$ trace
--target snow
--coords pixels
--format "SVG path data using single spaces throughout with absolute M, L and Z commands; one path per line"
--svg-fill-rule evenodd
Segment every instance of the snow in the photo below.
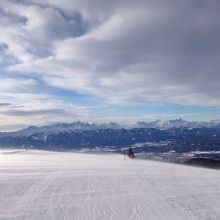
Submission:
M 179 128 L 184 127 L 189 129 L 198 128 L 208 128 L 218 126 L 220 125 L 220 120 L 214 120 L 205 122 L 201 121 L 188 121 L 184 120 L 180 117 L 177 118 L 172 120 L 165 120 L 157 119 L 159 120 L 144 122 L 146 121 L 140 121 L 135 124 L 128 126 L 128 128 L 153 128 L 160 129 L 164 130 L 172 128 Z
M 51 134 L 58 134 L 64 132 L 83 131 L 89 130 L 108 129 L 116 129 L 123 128 L 117 124 L 113 122 L 105 123 L 101 124 L 97 124 L 92 122 L 82 122 L 78 121 L 70 124 L 66 123 L 54 123 L 50 125 L 40 126 L 42 127 L 33 126 L 29 126 L 28 128 L 20 130 L 16 132 L 8 132 L 1 134 L 3 135 L 20 136 L 18 135 L 27 136 L 33 135 L 36 133 L 43 133 L 47 135 Z M 46 138 L 47 140 L 47 136 L 46 135 Z
M 200 219 L 220 219 L 220 171 L 216 170 L 152 161 L 132 159 L 124 159 L 124 155 L 106 153 L 106 154 L 65 153 L 57 152 L 33 151 L 8 151 L 0 153 L 0 219 L 8 220 L 20 219 L 18 220 L 63 219 L 67 220 L 80 219 L 84 220 L 91 219 L 97 220 L 112 219 L 122 219 L 127 220 L 144 219 Z

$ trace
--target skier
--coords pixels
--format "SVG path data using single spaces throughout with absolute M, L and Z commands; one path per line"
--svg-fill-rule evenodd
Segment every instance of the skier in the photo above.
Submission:
M 131 158 L 135 158 L 134 154 L 131 148 L 129 148 L 127 152 L 127 155 Z

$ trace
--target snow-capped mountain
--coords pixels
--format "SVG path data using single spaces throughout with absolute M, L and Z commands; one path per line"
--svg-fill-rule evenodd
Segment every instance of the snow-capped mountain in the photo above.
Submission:
M 160 129 L 164 130 L 172 128 L 179 128 L 183 127 L 188 128 L 194 128 L 211 127 L 220 126 L 220 120 L 213 120 L 209 122 L 192 121 L 188 121 L 184 120 L 180 117 L 179 118 L 171 120 L 160 120 L 160 119 L 153 121 L 148 122 L 140 121 L 128 127 L 131 128 L 151 128 Z
M 190 128 L 188 129 L 195 128 L 209 128 L 213 127 L 220 126 L 220 120 L 214 120 L 207 122 L 189 121 L 183 120 L 180 116 L 179 118 L 171 120 L 160 120 L 160 119 L 153 121 L 145 122 L 147 121 L 140 121 L 132 125 L 124 126 L 122 126 L 116 123 L 112 122 L 99 124 L 92 122 L 83 122 L 79 121 L 71 123 L 54 123 L 49 125 L 41 126 L 30 126 L 27 128 L 14 132 L 0 132 L 0 137 L 9 136 L 27 136 L 25 137 L 32 135 L 36 133 L 44 133 L 44 135 L 55 134 L 63 133 L 64 132 L 87 131 L 91 130 L 110 129 L 120 129 L 125 128 L 123 129 L 144 128 L 153 128 L 161 130 L 165 130 L 173 128 Z
M 40 133 L 51 134 L 51 133 L 55 134 L 63 132 L 82 131 L 91 130 L 110 129 L 118 129 L 122 127 L 117 124 L 112 122 L 108 123 L 98 124 L 91 122 L 84 122 L 76 121 L 78 122 L 68 123 L 56 123 L 49 125 L 37 127 L 38 126 L 29 126 L 28 128 L 20 130 L 21 131 L 16 132 L 17 134 L 25 136 L 29 136 L 35 133 Z
M 173 128 L 186 128 L 190 129 L 197 128 L 205 128 L 220 127 L 220 120 L 213 120 L 208 122 L 188 121 L 184 120 L 180 117 L 172 120 L 160 120 L 160 119 L 153 121 L 148 122 L 144 121 L 140 121 L 132 125 L 122 126 L 113 122 L 99 124 L 92 122 L 83 122 L 79 121 L 71 123 L 54 123 L 49 125 L 41 126 L 30 126 L 27 128 L 14 132 L 0 132 L 0 137 L 27 137 L 33 135 L 40 132 L 43 136 L 47 136 L 51 134 L 68 133 L 79 131 L 85 131 L 107 129 L 113 130 L 117 129 L 121 129 L 123 128 L 128 130 L 135 128 L 152 128 L 162 130 L 167 130 Z
M 220 141 L 220 126 L 214 126 L 219 124 L 215 122 L 206 123 L 208 122 L 187 122 L 180 118 L 175 120 L 165 121 L 158 120 L 154 122 L 139 122 L 135 124 L 133 128 L 122 128 L 118 125 L 114 123 L 101 124 L 77 122 L 71 124 L 59 123 L 41 127 L 31 126 L 25 129 L 15 132 L 10 132 L 0 133 L 0 147 L 17 147 L 21 148 L 27 146 L 32 148 L 61 150 L 64 149 L 68 150 L 73 149 L 104 147 L 114 147 L 118 150 L 122 147 L 143 143 L 157 143 L 156 146 L 137 147 L 141 150 L 151 152 L 164 152 L 173 150 L 176 152 L 187 152 L 199 150 L 206 151 L 219 151 Z M 167 144 L 164 145 L 166 146 L 158 144 L 162 142 Z

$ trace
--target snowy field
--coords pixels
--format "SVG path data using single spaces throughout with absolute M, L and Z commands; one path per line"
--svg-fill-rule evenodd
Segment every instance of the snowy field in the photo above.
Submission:
M 188 220 L 195 219 L 200 220 L 204 219 L 211 220 L 220 220 L 220 170 L 214 170 L 152 161 L 125 159 L 123 155 L 107 154 L 103 155 L 76 153 L 61 153 L 41 151 L 7 151 L 0 153 L 0 220 L 6 219 L 11 220 L 15 219 L 24 220 L 40 219 L 48 220 L 52 219 L 63 220 L 72 220 L 76 219 L 85 220 L 110 220 L 161 219 L 174 220 L 181 219 Z

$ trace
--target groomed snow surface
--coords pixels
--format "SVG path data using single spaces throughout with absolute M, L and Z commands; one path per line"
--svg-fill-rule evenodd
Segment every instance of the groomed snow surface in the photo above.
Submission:
M 72 220 L 76 219 L 85 220 L 102 220 L 109 219 L 130 220 L 141 219 L 145 220 L 152 219 L 182 219 L 186 220 L 197 219 L 220 220 L 220 171 L 216 170 L 201 168 L 145 160 L 129 159 L 124 160 L 124 156 L 117 154 L 99 154 L 68 153 L 37 151 L 5 151 L 5 153 L 0 153 L 0 219 L 41 220 L 48 220 L 52 219 L 63 220 Z

